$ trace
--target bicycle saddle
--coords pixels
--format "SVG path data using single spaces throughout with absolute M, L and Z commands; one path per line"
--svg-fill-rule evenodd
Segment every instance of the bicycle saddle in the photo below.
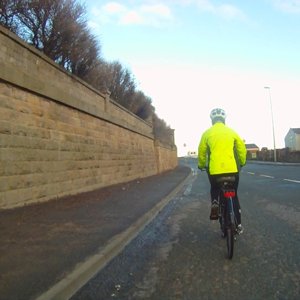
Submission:
M 230 183 L 228 182 L 232 183 L 235 182 L 235 177 L 233 176 L 223 176 L 221 177 L 217 177 L 216 180 L 217 183 L 227 182 Z

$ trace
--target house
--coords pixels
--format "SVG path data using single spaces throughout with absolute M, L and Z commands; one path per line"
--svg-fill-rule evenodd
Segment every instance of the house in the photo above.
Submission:
M 290 149 L 292 151 L 300 151 L 300 128 L 290 128 L 286 136 L 285 137 L 285 147 Z
M 247 152 L 247 158 L 250 159 L 256 159 L 257 157 L 257 152 L 259 151 L 259 147 L 255 144 L 245 144 Z

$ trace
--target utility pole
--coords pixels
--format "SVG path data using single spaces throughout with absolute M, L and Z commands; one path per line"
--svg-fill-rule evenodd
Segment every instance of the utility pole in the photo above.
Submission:
M 267 87 L 263 87 L 269 91 L 269 97 L 270 105 L 271 113 L 272 123 L 273 139 L 274 156 L 274 162 L 278 161 L 277 160 L 276 152 L 275 139 L 275 132 L 274 125 L 273 110 L 272 105 L 271 94 L 270 87 L 269 87 L 265 86 Z

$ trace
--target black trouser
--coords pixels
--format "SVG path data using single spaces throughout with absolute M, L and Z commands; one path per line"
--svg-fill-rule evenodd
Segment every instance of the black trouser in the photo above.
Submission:
M 238 225 L 239 224 L 241 224 L 241 220 L 240 205 L 237 192 L 238 188 L 239 180 L 239 173 L 232 173 L 228 174 L 224 174 L 212 175 L 208 174 L 208 176 L 211 186 L 210 192 L 211 196 L 211 201 L 216 200 L 217 200 L 220 192 L 220 187 L 219 182 L 218 184 L 216 180 L 218 177 L 229 176 L 234 176 L 235 178 L 235 182 L 233 183 L 233 187 L 235 191 L 235 198 L 233 199 L 235 216 L 236 216 Z

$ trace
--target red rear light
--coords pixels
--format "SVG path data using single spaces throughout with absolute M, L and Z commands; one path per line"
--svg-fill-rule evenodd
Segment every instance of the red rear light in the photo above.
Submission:
M 236 194 L 235 191 L 226 191 L 225 190 L 224 195 L 226 198 L 230 198 L 231 196 L 231 198 L 235 197 Z

